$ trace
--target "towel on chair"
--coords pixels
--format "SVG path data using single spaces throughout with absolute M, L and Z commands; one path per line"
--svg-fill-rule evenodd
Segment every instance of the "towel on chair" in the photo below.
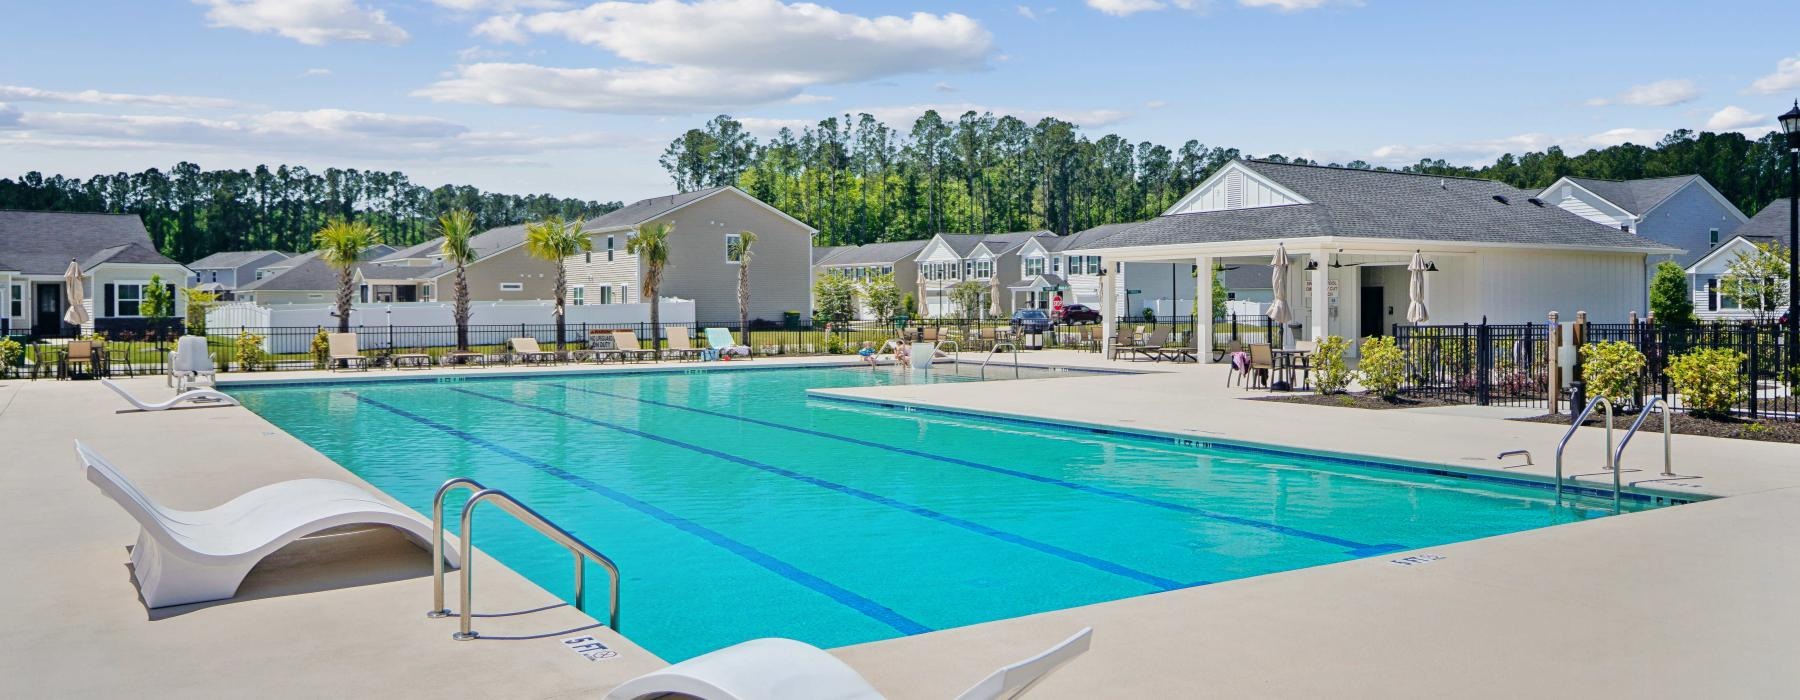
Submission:
M 1241 351 L 1232 353 L 1232 366 L 1239 372 L 1248 372 L 1250 361 L 1248 353 Z

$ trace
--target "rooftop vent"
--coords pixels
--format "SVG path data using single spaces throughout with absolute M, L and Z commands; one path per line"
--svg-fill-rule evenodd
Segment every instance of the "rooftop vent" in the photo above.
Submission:
M 1502 195 L 1493 195 L 1492 199 L 1504 205 L 1510 205 L 1510 201 L 1506 196 Z
M 1545 206 L 1545 202 L 1541 199 L 1537 197 L 1531 197 L 1527 200 L 1532 204 L 1541 207 Z

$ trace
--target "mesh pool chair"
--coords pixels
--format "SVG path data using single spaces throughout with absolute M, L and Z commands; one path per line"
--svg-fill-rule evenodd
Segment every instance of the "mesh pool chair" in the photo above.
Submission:
M 527 337 L 509 338 L 510 355 L 512 359 L 526 364 L 541 363 L 553 363 L 559 359 L 557 353 L 542 350 L 535 338 Z
M 364 370 L 368 369 L 368 359 L 360 354 L 357 333 L 333 333 L 328 335 L 328 348 L 329 360 L 328 367 L 334 370 L 342 363 L 343 368 L 355 367 Z
M 1274 369 L 1274 363 L 1272 349 L 1269 344 L 1251 344 L 1249 348 L 1250 359 L 1248 375 L 1254 377 L 1247 388 L 1261 387 L 1268 388 Z M 1260 381 L 1260 386 L 1256 383 Z
M 664 326 L 664 334 L 668 344 L 662 351 L 664 357 L 674 357 L 680 359 L 699 360 L 702 353 L 701 349 L 694 347 L 689 337 L 687 328 L 683 326 Z
M 1141 358 L 1146 358 L 1153 361 L 1158 359 L 1163 348 L 1167 343 L 1170 329 L 1158 328 L 1152 331 L 1142 344 L 1132 346 L 1128 348 L 1132 352 L 1131 359 L 1135 361 Z
M 641 347 L 634 331 L 626 330 L 613 330 L 615 351 L 625 358 L 634 359 L 647 359 L 656 360 L 656 351 Z
M 707 328 L 703 330 L 709 347 L 719 352 L 721 356 L 740 356 L 746 358 L 751 357 L 751 349 L 746 345 L 738 344 L 727 328 Z
M 667 697 L 695 697 L 710 700 L 879 700 L 884 697 L 855 670 L 831 654 L 807 644 L 789 639 L 765 638 L 748 641 L 684 661 L 624 683 L 605 696 L 605 700 L 643 700 Z M 1040 654 L 997 670 L 958 696 L 956 700 L 996 700 L 1020 697 L 1061 666 L 1085 652 L 1091 644 L 1092 628 L 1086 628 Z

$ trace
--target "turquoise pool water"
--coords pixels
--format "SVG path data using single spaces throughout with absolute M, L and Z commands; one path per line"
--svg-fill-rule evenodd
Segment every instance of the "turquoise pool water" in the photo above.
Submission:
M 508 491 L 613 558 L 623 571 L 622 631 L 670 661 L 683 659 L 744 640 L 775 635 L 833 647 L 1557 524 L 1608 513 L 1598 499 L 1555 508 L 1546 490 L 1226 446 L 1186 446 L 1160 439 L 808 399 L 804 389 L 922 381 L 906 371 L 824 368 L 580 376 L 231 388 L 246 406 L 422 513 L 445 479 L 464 475 Z M 483 511 L 475 544 L 555 593 L 570 596 L 571 560 L 566 552 L 502 515 Z M 604 594 L 589 596 L 589 612 L 605 620 Z M 1068 401 L 1081 401 L 1084 381 L 1069 381 Z M 590 568 L 590 585 L 604 586 L 604 572 Z

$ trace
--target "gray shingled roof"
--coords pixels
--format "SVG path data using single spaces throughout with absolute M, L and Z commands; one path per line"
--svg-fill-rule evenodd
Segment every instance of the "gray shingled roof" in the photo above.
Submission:
M 1695 174 L 1669 177 L 1628 180 L 1609 180 L 1593 178 L 1571 177 L 1566 178 L 1636 216 L 1641 216 L 1698 178 Z
M 272 291 L 327 291 L 337 289 L 338 271 L 319 257 L 318 250 L 288 259 L 293 265 L 277 273 L 238 288 L 237 292 Z M 377 265 L 371 261 L 357 264 L 364 277 L 380 279 L 425 279 L 419 272 L 435 268 Z M 406 274 L 395 274 L 402 270 Z
M 670 195 L 660 196 L 641 200 L 587 222 L 590 229 L 605 228 L 621 226 L 635 226 L 655 218 L 678 207 L 726 189 L 726 187 L 715 187 Z
M 977 245 L 986 244 L 989 249 L 996 254 L 1001 254 L 1023 244 L 1027 240 L 1034 237 L 1054 237 L 1053 232 L 1042 230 L 1037 231 L 1022 231 L 992 234 L 953 234 L 943 233 L 939 234 L 954 252 L 963 257 L 968 256 Z
M 1094 227 L 1066 236 L 1057 236 L 1054 242 L 1046 242 L 1046 249 L 1053 252 L 1071 251 L 1076 250 L 1138 225 L 1143 222 L 1126 222 L 1124 223 L 1106 224 Z
M 1736 235 L 1754 239 L 1771 238 L 1785 245 L 1790 235 L 1790 198 L 1782 198 L 1773 201 L 1764 207 L 1748 222 L 1741 226 L 1735 231 Z
M 265 250 L 255 250 L 251 251 L 231 251 L 215 253 L 188 264 L 189 268 L 194 270 L 207 269 L 228 269 L 240 267 L 262 259 L 270 255 L 279 255 L 285 258 L 290 255 L 279 251 Z
M 829 257 L 814 263 L 824 265 L 890 265 L 916 255 L 928 244 L 928 239 L 885 242 L 839 248 Z
M 1613 247 L 1676 253 L 1676 249 L 1583 218 L 1555 206 L 1528 203 L 1533 194 L 1496 181 L 1240 160 L 1249 169 L 1282 184 L 1313 203 L 1160 216 L 1107 237 L 1089 247 L 1104 248 L 1239 241 L 1295 239 L 1327 236 L 1434 241 L 1449 243 L 1500 243 L 1533 246 Z M 1495 201 L 1494 196 L 1507 197 L 1510 203 Z
M 11 270 L 26 274 L 59 275 L 65 271 L 71 259 L 84 261 L 83 270 L 102 262 L 180 265 L 174 261 L 157 253 L 139 217 L 134 214 L 109 214 L 0 210 L 0 270 Z
M 854 247 L 855 246 L 816 246 L 812 248 L 812 263 L 816 265 L 821 263 L 833 255 L 846 249 Z

